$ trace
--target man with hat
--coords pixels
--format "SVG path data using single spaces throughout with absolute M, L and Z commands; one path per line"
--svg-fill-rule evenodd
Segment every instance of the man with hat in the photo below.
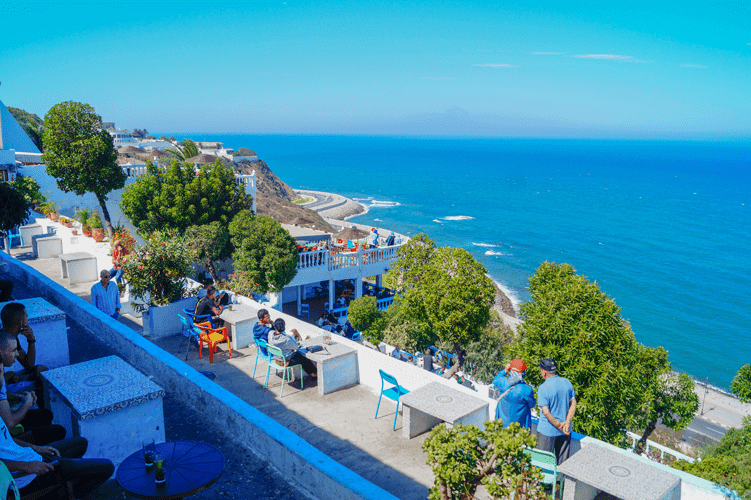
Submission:
M 527 365 L 520 359 L 516 358 L 506 365 L 497 375 L 492 383 L 501 393 L 496 409 L 495 420 L 501 419 L 504 427 L 508 427 L 510 423 L 515 422 L 528 429 L 531 427 L 531 409 L 536 405 L 533 389 L 524 382 L 524 375 Z
M 539 419 L 537 432 L 538 436 L 538 449 L 551 452 L 556 455 L 558 464 L 562 463 L 570 456 L 571 425 L 576 409 L 575 391 L 570 381 L 557 375 L 557 364 L 552 358 L 546 358 L 541 361 L 539 365 L 544 382 L 538 387 L 538 403 L 542 413 Z

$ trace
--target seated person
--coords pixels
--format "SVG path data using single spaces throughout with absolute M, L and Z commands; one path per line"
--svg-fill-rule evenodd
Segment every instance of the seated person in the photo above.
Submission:
M 459 384 L 469 388 L 473 390 L 476 390 L 473 384 L 462 375 L 456 373 L 452 376 Z
M 113 268 L 109 270 L 110 275 L 115 281 L 118 286 L 121 284 L 121 280 L 123 275 L 123 270 L 121 265 L 123 258 L 127 253 L 121 241 L 117 240 L 113 243 L 112 260 Z
M 333 328 L 331 323 L 327 320 L 325 320 L 322 329 L 328 332 L 334 332 L 334 328 Z
M 337 323 L 337 318 L 334 316 L 333 311 L 334 310 L 329 310 L 327 317 L 328 322 L 333 325 Z
M 345 338 L 352 339 L 355 332 L 355 330 L 352 326 L 348 319 L 344 326 L 343 330 L 343 334 Z
M 406 361 L 407 357 L 407 353 L 401 351 L 399 345 L 395 345 L 395 349 L 391 352 L 390 356 L 401 361 Z
M 327 321 L 326 318 L 326 313 L 324 312 L 323 311 L 320 317 L 316 322 L 316 325 L 320 327 L 323 327 L 324 323 Z
M 20 424 L 31 433 L 30 442 L 36 445 L 43 445 L 66 438 L 66 429 L 59 425 L 52 425 L 53 415 L 51 411 L 43 409 L 31 409 L 37 401 L 37 395 L 33 392 L 25 392 L 20 396 L 21 404 L 13 413 L 9 404 L 3 368 L 13 366 L 18 354 L 16 337 L 7 333 L 0 333 L 0 373 L 1 377 L 0 382 L 0 418 L 8 429 L 12 429 Z
M 285 333 L 285 323 L 283 319 L 279 318 L 274 321 L 274 331 L 270 334 L 268 345 L 279 348 L 283 353 L 288 364 L 300 364 L 305 371 L 312 377 L 317 377 L 317 369 L 315 363 L 307 359 L 304 355 L 300 354 L 297 350 L 299 346 L 295 338 Z M 299 341 L 301 339 L 296 329 L 292 329 L 291 332 Z
M 206 296 L 197 303 L 194 313 L 195 315 L 200 316 L 210 315 L 212 323 L 218 327 L 223 326 L 224 322 L 219 316 L 223 310 L 224 307 L 220 305 L 217 306 L 215 302 L 216 294 L 216 290 L 213 286 L 209 286 L 206 290 Z
M 214 301 L 216 306 L 224 306 L 229 304 L 231 297 L 227 290 L 220 290 L 216 292 Z M 214 280 L 211 278 L 207 278 L 205 282 L 203 287 L 199 290 L 197 295 L 199 300 L 207 295 L 207 291 L 210 286 L 214 286 Z
M 268 342 L 269 333 L 273 331 L 273 327 L 268 310 L 264 309 L 260 309 L 257 314 L 258 322 L 254 325 L 253 330 L 254 338 L 257 340 L 261 340 Z M 269 355 L 262 346 L 259 346 L 262 354 L 266 356 Z
M 0 458 L 10 472 L 22 472 L 27 474 L 15 478 L 15 482 L 22 497 L 53 485 L 55 480 L 50 473 L 54 468 L 51 462 L 56 462 L 63 480 L 72 482 L 75 498 L 83 498 L 93 492 L 110 478 L 116 469 L 111 461 L 104 459 L 81 459 L 87 450 L 88 442 L 84 437 L 73 438 L 54 442 L 49 446 L 40 446 L 12 438 L 4 422 L 0 422 Z
M 6 305 L 0 312 L 0 320 L 4 327 L 0 332 L 8 333 L 18 340 L 19 335 L 26 337 L 28 345 L 28 353 L 18 344 L 17 360 L 24 369 L 19 373 L 9 372 L 5 373 L 5 381 L 9 384 L 15 384 L 25 381 L 33 381 L 35 391 L 40 401 L 43 401 L 43 388 L 40 373 L 47 370 L 46 366 L 35 364 L 36 352 L 36 339 L 32 330 L 28 323 L 28 316 L 24 305 L 18 302 L 13 302 Z

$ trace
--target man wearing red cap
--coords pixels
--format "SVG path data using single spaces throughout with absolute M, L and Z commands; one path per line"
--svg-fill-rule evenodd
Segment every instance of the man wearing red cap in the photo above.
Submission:
M 531 409 L 536 405 L 533 389 L 524 382 L 525 363 L 517 358 L 508 363 L 498 374 L 493 381 L 493 384 L 501 393 L 496 409 L 496 420 L 501 419 L 505 428 L 512 422 L 518 422 L 522 427 L 531 428 Z

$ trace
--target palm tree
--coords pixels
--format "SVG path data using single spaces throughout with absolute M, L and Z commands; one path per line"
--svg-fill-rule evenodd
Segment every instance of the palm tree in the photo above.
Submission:
M 182 146 L 176 144 L 174 148 L 168 148 L 164 151 L 171 154 L 175 157 L 183 161 L 193 157 L 199 155 L 200 153 L 195 142 L 187 138 Z

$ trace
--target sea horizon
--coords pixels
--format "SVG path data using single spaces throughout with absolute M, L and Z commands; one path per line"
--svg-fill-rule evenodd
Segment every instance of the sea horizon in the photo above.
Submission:
M 228 148 L 246 147 L 256 152 L 277 176 L 293 188 L 334 192 L 362 202 L 369 209 L 350 220 L 385 227 L 410 235 L 425 232 L 440 245 L 459 246 L 473 254 L 516 305 L 530 298 L 526 283 L 541 261 L 567 262 L 615 299 L 642 344 L 666 347 L 674 369 L 726 390 L 739 366 L 751 360 L 746 344 L 749 339 L 751 280 L 742 258 L 751 244 L 751 140 L 730 138 L 726 140 L 563 139 L 315 134 L 158 134 L 221 143 Z M 372 200 L 390 202 L 389 206 L 371 204 Z

